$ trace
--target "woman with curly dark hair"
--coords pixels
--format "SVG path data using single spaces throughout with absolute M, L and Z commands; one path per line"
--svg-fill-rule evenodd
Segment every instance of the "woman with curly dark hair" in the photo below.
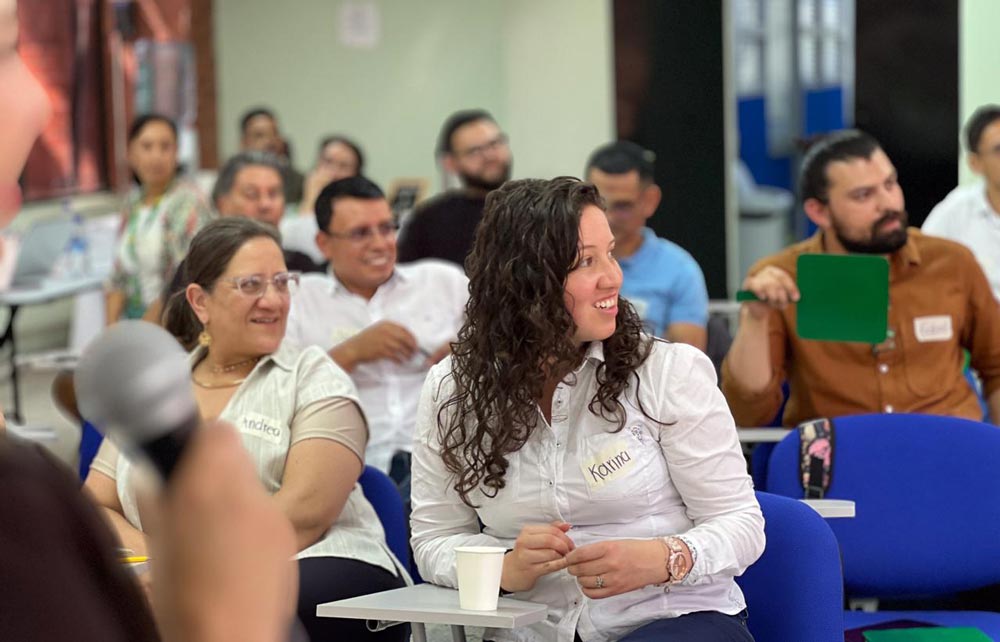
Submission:
M 420 572 L 429 582 L 456 587 L 455 546 L 491 545 L 509 548 L 502 565 L 501 590 L 549 606 L 548 619 L 529 628 L 488 632 L 496 640 L 614 640 L 695 639 L 708 642 L 749 641 L 744 598 L 734 580 L 764 549 L 763 519 L 746 470 L 731 414 L 716 384 L 712 363 L 699 350 L 646 336 L 634 308 L 619 296 L 622 274 L 612 254 L 614 243 L 597 189 L 574 178 L 512 181 L 490 194 L 466 268 L 471 283 L 466 320 L 450 357 L 431 370 L 420 401 L 413 455 L 413 547 Z

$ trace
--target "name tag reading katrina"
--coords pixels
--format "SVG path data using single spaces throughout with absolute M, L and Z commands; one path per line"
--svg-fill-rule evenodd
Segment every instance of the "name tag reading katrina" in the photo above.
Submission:
M 930 316 L 918 317 L 914 319 L 914 330 L 916 338 L 920 342 L 937 342 L 950 340 L 953 336 L 952 320 L 950 315 L 936 315 Z
M 629 448 L 635 446 L 624 439 L 619 439 L 598 453 L 591 460 L 584 460 L 580 465 L 588 486 L 592 489 L 598 489 L 609 483 L 626 476 L 635 463 Z
M 241 420 L 240 431 L 252 435 L 274 444 L 280 444 L 282 436 L 282 427 L 281 423 L 273 419 L 257 413 L 246 413 Z

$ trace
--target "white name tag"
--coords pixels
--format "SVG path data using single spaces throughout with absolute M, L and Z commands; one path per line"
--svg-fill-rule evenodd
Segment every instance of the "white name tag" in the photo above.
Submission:
M 626 476 L 635 464 L 634 455 L 629 451 L 637 446 L 624 439 L 617 440 L 588 460 L 584 460 L 581 464 L 581 469 L 588 485 L 593 490 Z
M 281 443 L 283 430 L 282 423 L 276 420 L 257 413 L 246 413 L 241 420 L 240 429 L 243 433 L 249 434 L 274 444 Z
M 916 338 L 920 342 L 937 342 L 951 340 L 953 336 L 952 320 L 950 315 L 935 315 L 931 316 L 919 317 L 914 319 L 914 329 Z

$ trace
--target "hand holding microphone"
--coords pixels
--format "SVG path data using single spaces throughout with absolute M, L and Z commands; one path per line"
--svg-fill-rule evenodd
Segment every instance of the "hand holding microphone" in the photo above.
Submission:
M 107 329 L 83 351 L 74 376 L 74 382 L 81 414 L 105 435 L 110 435 L 131 458 L 141 453 L 151 461 L 164 479 L 168 479 L 199 421 L 198 411 L 192 391 L 188 358 L 174 337 L 158 326 L 143 321 L 123 321 Z
M 205 641 L 212 640 L 275 640 L 287 638 L 295 611 L 297 591 L 296 539 L 290 523 L 266 493 L 234 429 L 223 422 L 201 427 L 192 388 L 188 358 L 175 339 L 159 326 L 139 321 L 123 321 L 109 328 L 84 351 L 74 377 L 82 415 L 121 445 L 125 454 L 149 459 L 168 485 L 151 517 L 154 523 L 152 544 L 156 576 L 153 604 L 165 640 Z

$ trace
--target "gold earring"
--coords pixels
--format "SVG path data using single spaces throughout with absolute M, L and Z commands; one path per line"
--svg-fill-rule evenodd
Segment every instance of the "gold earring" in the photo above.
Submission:
M 212 338 L 210 334 L 204 329 L 198 336 L 198 345 L 206 348 L 210 346 L 212 342 Z

